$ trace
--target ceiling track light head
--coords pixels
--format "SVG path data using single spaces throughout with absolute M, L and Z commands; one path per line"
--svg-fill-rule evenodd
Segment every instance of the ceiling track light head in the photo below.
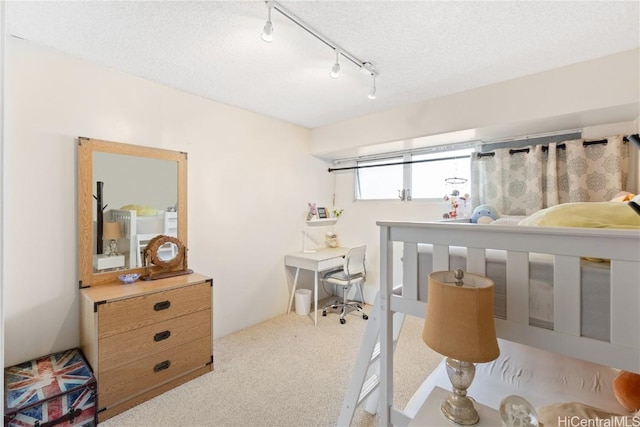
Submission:
M 273 25 L 271 21 L 271 13 L 273 6 L 273 2 L 268 0 L 267 4 L 268 12 L 268 19 L 264 26 L 263 32 L 261 36 L 262 40 L 269 43 L 273 41 Z
M 273 26 L 271 21 L 267 21 L 265 24 L 261 38 L 262 38 L 262 40 L 269 43 L 273 41 Z
M 339 56 L 340 52 L 339 49 L 335 49 L 336 60 L 335 63 L 332 68 L 330 73 L 330 77 L 336 79 L 339 77 L 340 71 Z
M 376 92 L 377 88 L 376 87 L 376 79 L 377 73 L 372 73 L 371 75 L 373 80 L 373 84 L 371 89 L 368 95 L 368 98 L 372 100 L 376 99 Z

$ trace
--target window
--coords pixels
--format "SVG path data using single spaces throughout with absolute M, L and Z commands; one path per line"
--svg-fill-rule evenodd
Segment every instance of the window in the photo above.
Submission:
M 370 166 L 391 163 L 402 163 L 403 157 L 396 157 L 382 160 L 370 161 L 361 161 L 357 162 L 358 169 L 356 169 L 356 200 L 394 199 L 398 199 L 398 191 L 403 188 L 403 165 L 372 167 Z
M 412 161 L 426 161 L 424 162 L 411 164 L 411 192 L 412 198 L 442 198 L 445 194 L 449 194 L 456 188 L 461 195 L 470 193 L 470 156 L 472 149 L 461 150 L 424 154 L 412 155 Z M 464 178 L 467 182 L 461 183 L 450 178 Z M 446 182 L 447 179 L 454 182 Z
M 455 188 L 463 195 L 470 192 L 470 155 L 474 150 L 466 147 L 465 149 L 446 151 L 434 151 L 427 153 L 408 154 L 384 159 L 357 161 L 355 188 L 356 200 L 393 200 L 402 199 L 402 194 L 407 196 L 402 200 L 421 199 L 442 199 L 445 194 L 450 194 Z M 463 178 L 467 181 L 463 183 L 447 183 L 446 178 Z M 374 167 L 376 165 L 389 165 L 393 165 Z

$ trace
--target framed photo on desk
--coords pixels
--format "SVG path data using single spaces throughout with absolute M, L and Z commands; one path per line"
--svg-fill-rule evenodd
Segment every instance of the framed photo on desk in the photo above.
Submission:
M 326 208 L 324 207 L 317 207 L 318 218 L 321 219 L 327 219 L 328 217 L 328 213 Z

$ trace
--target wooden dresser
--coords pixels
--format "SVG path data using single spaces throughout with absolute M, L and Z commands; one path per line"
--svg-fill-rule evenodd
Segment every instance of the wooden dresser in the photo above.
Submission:
M 213 370 L 212 314 L 212 279 L 195 273 L 187 275 L 150 281 L 138 281 L 129 285 L 117 284 L 91 287 L 81 290 L 81 347 L 94 371 L 98 381 L 98 402 L 99 420 L 103 421 L 119 413 L 207 372 Z

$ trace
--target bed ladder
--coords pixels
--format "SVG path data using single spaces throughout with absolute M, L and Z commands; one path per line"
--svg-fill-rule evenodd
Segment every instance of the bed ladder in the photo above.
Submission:
M 371 312 L 363 339 L 349 383 L 336 425 L 341 427 L 351 425 L 356 409 L 366 400 L 364 408 L 366 412 L 373 414 L 377 412 L 379 404 L 379 394 L 378 389 L 380 382 L 380 368 L 379 364 L 380 352 L 380 344 L 379 340 L 381 308 L 380 296 L 378 292 Z M 393 316 L 393 351 L 395 351 L 397 342 L 405 317 L 404 313 L 396 312 Z M 402 289 L 401 285 L 398 290 Z

